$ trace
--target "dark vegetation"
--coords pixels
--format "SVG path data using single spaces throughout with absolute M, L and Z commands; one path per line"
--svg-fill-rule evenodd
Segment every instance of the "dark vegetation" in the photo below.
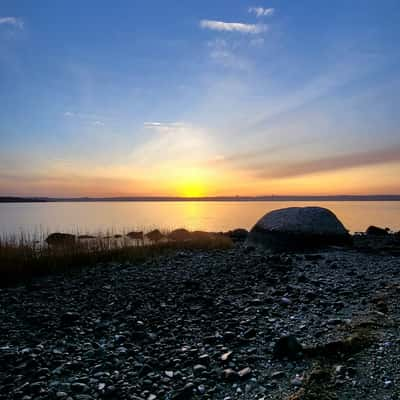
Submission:
M 203 232 L 194 233 L 191 237 L 184 240 L 168 240 L 158 229 L 147 233 L 151 239 L 145 242 L 139 240 L 135 243 L 128 237 L 121 235 L 98 236 L 84 235 L 75 236 L 66 234 L 55 233 L 49 236 L 44 243 L 26 239 L 26 236 L 7 238 L 0 238 L 0 288 L 30 281 L 33 278 L 57 272 L 66 272 L 96 265 L 100 263 L 121 262 L 128 262 L 137 263 L 155 257 L 179 250 L 201 250 L 226 249 L 232 247 L 232 241 L 228 236 Z

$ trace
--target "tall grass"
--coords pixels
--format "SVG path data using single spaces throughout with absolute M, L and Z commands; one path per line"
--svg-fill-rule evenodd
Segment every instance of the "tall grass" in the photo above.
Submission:
M 191 240 L 177 242 L 167 240 L 157 243 L 149 243 L 142 245 L 133 245 L 131 240 L 124 236 L 116 240 L 112 235 L 99 235 L 89 240 L 78 240 L 74 243 L 56 246 L 47 246 L 43 240 L 37 240 L 26 234 L 22 233 L 18 236 L 8 236 L 0 237 L 0 287 L 4 287 L 28 282 L 34 278 L 56 272 L 65 272 L 109 262 L 140 262 L 150 258 L 178 250 L 188 249 L 197 250 L 222 249 L 230 248 L 233 244 L 228 237 L 216 234 L 195 235 Z M 39 235 L 43 239 L 45 235 Z

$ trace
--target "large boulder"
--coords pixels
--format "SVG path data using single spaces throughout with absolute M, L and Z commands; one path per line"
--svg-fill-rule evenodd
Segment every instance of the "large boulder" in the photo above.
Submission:
M 319 207 L 291 207 L 272 211 L 268 213 L 258 221 L 249 234 L 248 241 L 255 244 L 259 244 L 273 251 L 282 251 L 299 250 L 334 245 L 347 245 L 352 243 L 351 237 L 346 229 L 333 212 L 325 208 Z

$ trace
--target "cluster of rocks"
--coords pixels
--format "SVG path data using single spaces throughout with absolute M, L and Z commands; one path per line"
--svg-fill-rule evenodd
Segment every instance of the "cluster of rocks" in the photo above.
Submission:
M 357 247 L 333 248 L 301 253 L 269 253 L 262 247 L 251 245 L 251 233 L 244 243 L 243 236 L 231 250 L 182 251 L 134 265 L 127 263 L 102 265 L 65 274 L 53 275 L 24 286 L 0 290 L 0 399 L 51 400 L 129 399 L 133 400 L 238 399 L 397 399 L 400 395 L 400 371 L 397 364 L 400 354 L 400 275 L 400 257 L 393 253 L 360 251 Z M 271 234 L 266 232 L 269 245 Z
M 102 240 L 119 239 L 128 239 L 136 244 L 152 244 L 162 242 L 182 242 L 194 240 L 211 239 L 220 235 L 228 236 L 235 240 L 243 240 L 247 235 L 247 230 L 239 229 L 225 233 L 221 232 L 189 231 L 183 228 L 179 228 L 167 233 L 162 233 L 158 228 L 145 233 L 142 231 L 131 231 L 125 234 L 127 235 L 118 234 L 102 236 L 84 235 L 76 235 L 68 233 L 56 232 L 49 235 L 44 241 L 50 246 L 68 246 L 73 245 L 80 241 Z
M 329 362 L 330 382 L 338 399 L 390 399 L 399 394 L 400 374 L 397 363 L 400 352 L 398 317 L 400 285 L 398 256 L 361 253 L 356 250 L 334 250 L 311 254 L 269 255 L 260 250 L 238 245 L 230 250 L 191 252 L 187 251 L 146 262 L 140 265 L 110 264 L 73 273 L 69 276 L 55 275 L 35 282 L 29 286 L 0 290 L 0 399 L 133 399 L 283 399 L 305 389 L 317 361 L 333 355 L 325 351 L 351 334 L 352 327 L 371 324 L 380 331 L 376 339 L 355 353 L 341 354 L 340 345 Z

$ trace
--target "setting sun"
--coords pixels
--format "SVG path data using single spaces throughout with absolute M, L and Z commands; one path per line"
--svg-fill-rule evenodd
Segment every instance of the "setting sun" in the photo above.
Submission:
M 207 195 L 206 180 L 205 176 L 205 171 L 200 169 L 195 168 L 191 168 L 185 170 L 179 177 L 179 183 L 177 189 L 178 195 L 185 197 L 199 197 Z

